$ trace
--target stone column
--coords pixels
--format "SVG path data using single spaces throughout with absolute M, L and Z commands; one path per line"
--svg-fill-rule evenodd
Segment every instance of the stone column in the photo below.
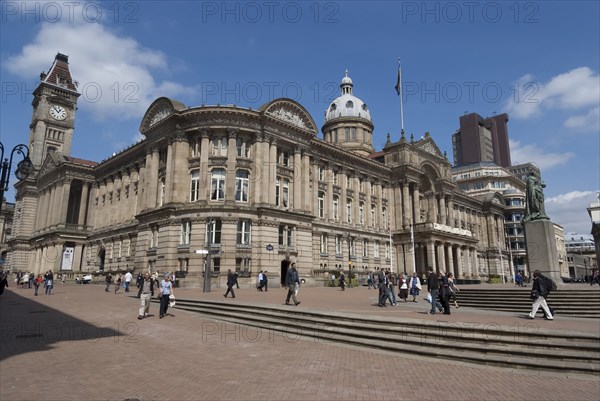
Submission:
M 446 223 L 448 225 L 451 227 L 455 227 L 454 214 L 454 212 L 453 207 L 454 207 L 452 198 L 450 196 L 448 199 L 448 213 Z
M 302 206 L 302 161 L 301 148 L 297 146 L 294 150 L 294 162 L 293 166 L 294 174 L 291 184 L 292 197 L 293 201 L 290 209 L 296 210 L 300 210 Z
M 371 189 L 372 183 L 368 179 L 365 183 L 365 208 L 364 212 L 365 218 L 365 227 L 373 227 L 373 224 L 371 216 L 371 207 L 372 203 L 371 198 Z
M 72 179 L 68 178 L 63 181 L 62 190 L 59 186 L 59 201 L 57 204 L 58 207 L 57 210 L 60 210 L 58 219 L 57 224 L 66 224 L 70 191 Z
M 315 175 L 317 184 L 315 186 L 316 190 L 311 191 L 310 184 L 310 157 L 307 150 L 305 149 L 302 155 L 302 183 L 303 201 L 303 205 L 302 209 L 306 211 L 314 213 L 315 209 L 313 205 L 312 199 L 317 195 L 318 189 L 318 176 Z
M 83 182 L 79 209 L 79 213 L 77 223 L 79 225 L 85 225 L 85 218 L 87 213 L 88 197 L 88 189 L 89 191 L 88 185 L 90 185 L 85 182 Z
M 471 260 L 470 251 L 468 246 L 466 246 L 464 250 L 464 258 L 466 263 L 466 267 L 467 277 L 472 278 L 472 269 Z
M 477 279 L 480 277 L 480 273 L 478 267 L 478 257 L 476 248 L 472 248 L 470 254 L 472 258 L 472 276 Z
M 458 273 L 459 272 L 455 271 L 453 257 L 453 248 L 452 244 L 443 244 L 446 249 L 446 251 L 448 259 L 448 267 L 447 265 L 448 272 L 452 272 L 455 276 L 455 278 L 458 278 Z
M 277 174 L 277 144 L 275 139 L 273 138 L 270 145 L 269 152 L 269 183 L 273 184 L 268 186 L 268 190 L 269 198 L 268 196 L 270 206 L 275 206 L 275 185 Z
M 403 218 L 402 195 L 402 189 L 399 185 L 393 188 L 394 194 L 392 203 L 394 204 L 394 217 L 395 215 L 394 221 L 395 229 L 400 230 L 403 226 Z
M 236 140 L 237 142 L 238 129 L 227 129 L 228 138 L 226 171 L 225 196 L 225 200 L 232 202 L 235 200 L 236 184 L 236 169 L 237 149 Z
M 209 155 L 210 141 L 209 137 L 210 131 L 208 130 L 202 130 L 201 134 L 200 157 L 199 185 L 198 200 L 201 201 L 207 201 L 210 191 L 210 182 L 209 159 Z
M 403 214 L 402 212 L 403 218 L 403 228 L 405 231 L 409 229 L 412 222 L 412 215 L 410 212 L 410 203 L 409 184 L 408 180 L 404 180 L 402 184 L 402 204 Z
M 165 189 L 164 204 L 172 203 L 173 194 L 174 164 L 177 157 L 176 143 L 170 137 L 169 143 L 167 146 L 167 154 L 165 178 Z
M 435 256 L 435 245 L 434 241 L 428 241 L 427 244 L 427 260 L 428 264 L 432 267 L 435 272 L 439 272 L 439 268 L 436 263 Z
M 263 133 L 257 133 L 255 137 L 256 138 L 252 149 L 253 153 L 252 154 L 254 163 L 252 164 L 250 184 L 251 186 L 251 194 L 252 203 L 255 205 L 262 203 L 262 182 L 264 181 L 265 165 L 262 145 L 263 143 Z
M 359 212 L 358 212 L 360 201 L 360 189 L 359 178 L 355 172 L 351 179 L 351 185 L 354 191 L 352 207 L 352 223 L 355 225 L 360 225 L 359 216 L 358 217 Z M 391 206 L 387 208 L 391 210 Z M 389 210 L 388 213 L 392 213 Z
M 342 223 L 346 223 L 348 220 L 347 213 L 348 215 L 347 206 L 347 181 L 346 177 L 349 172 L 345 170 L 341 172 L 345 175 L 341 179 L 341 185 L 340 206 L 339 204 L 340 210 L 340 218 Z
M 438 261 L 438 271 L 443 271 L 441 272 L 447 273 L 445 259 L 445 247 L 443 243 L 442 243 L 437 244 L 436 242 L 436 246 Z
M 172 184 L 171 189 L 172 193 L 171 202 L 184 203 L 189 201 L 190 181 L 190 174 L 188 160 L 190 151 L 189 147 L 189 143 L 185 134 L 183 132 L 176 135 L 173 145 L 175 145 L 174 164 L 174 174 L 172 178 Z
M 45 227 L 47 228 L 52 225 L 54 224 L 55 204 L 55 200 L 56 194 L 55 185 L 53 182 L 47 189 L 49 193 L 48 199 L 48 203 L 46 217 Z
M 420 195 L 419 186 L 415 184 L 413 192 L 412 205 L 412 210 L 413 220 L 415 224 L 421 222 L 420 215 L 420 211 L 421 207 L 420 202 Z
M 417 244 L 415 244 L 417 256 L 417 267 L 421 269 L 421 272 L 426 272 L 428 267 L 425 262 L 425 249 L 424 244 L 421 243 L 417 248 Z
M 447 216 L 445 200 L 445 195 L 442 193 L 439 200 L 440 214 L 440 223 L 446 225 L 447 225 Z
M 331 163 L 326 171 L 327 177 L 326 175 L 327 181 L 327 191 L 325 199 L 325 217 L 326 221 L 333 221 L 333 212 L 332 208 L 333 198 L 334 193 L 333 192 L 333 181 L 334 171 Z
M 146 190 L 145 197 L 146 204 L 145 205 L 145 209 L 155 208 L 157 203 L 158 178 L 159 160 L 159 151 L 157 146 L 152 146 L 147 154 L 146 159 L 146 169 L 145 190 Z

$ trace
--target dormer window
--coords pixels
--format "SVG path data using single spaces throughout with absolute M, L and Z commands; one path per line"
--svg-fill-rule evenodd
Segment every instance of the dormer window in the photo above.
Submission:
M 353 108 L 354 106 L 353 102 L 351 101 L 347 101 L 346 106 L 346 108 Z
M 367 111 L 367 105 L 363 103 L 362 108 L 364 111 Z
M 337 108 L 336 104 L 332 104 L 330 107 L 330 111 L 335 111 Z

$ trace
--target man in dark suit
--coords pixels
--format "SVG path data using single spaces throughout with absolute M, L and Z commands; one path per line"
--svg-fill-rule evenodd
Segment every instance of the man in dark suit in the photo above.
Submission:
M 288 289 L 288 292 L 285 303 L 286 305 L 290 305 L 290 297 L 296 306 L 301 303 L 296 298 L 296 286 L 298 289 L 300 284 L 298 275 L 296 270 L 295 263 L 292 263 L 291 266 L 286 275 L 285 284 L 285 288 Z
M 235 275 L 231 270 L 232 269 L 228 269 L 227 280 L 227 290 L 223 297 L 226 297 L 231 291 L 232 298 L 235 298 L 235 294 L 233 288 L 235 284 L 236 280 Z

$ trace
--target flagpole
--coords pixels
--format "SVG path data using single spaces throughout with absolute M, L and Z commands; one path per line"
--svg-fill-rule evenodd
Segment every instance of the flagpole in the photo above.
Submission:
M 404 125 L 403 110 L 403 106 L 402 85 L 401 66 L 401 62 L 399 57 L 398 59 L 399 77 L 399 88 L 400 104 L 401 124 L 401 133 L 404 133 Z

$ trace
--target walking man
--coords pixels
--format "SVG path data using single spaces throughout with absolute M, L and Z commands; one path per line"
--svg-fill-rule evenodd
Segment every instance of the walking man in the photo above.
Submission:
M 226 297 L 231 291 L 232 298 L 235 298 L 235 294 L 233 288 L 235 284 L 235 276 L 232 272 L 231 269 L 228 269 L 227 278 L 227 290 L 223 297 Z
M 431 310 L 428 312 L 431 314 L 436 314 L 436 306 L 441 313 L 443 310 L 442 305 L 439 303 L 438 296 L 440 286 L 438 278 L 430 267 L 429 274 L 427 281 L 428 291 L 430 292 L 431 298 Z
M 129 292 L 129 289 L 132 278 L 132 275 L 130 271 L 127 271 L 126 275 L 125 273 L 125 292 Z
M 105 278 L 105 283 L 106 285 L 105 292 L 109 292 L 110 285 L 112 284 L 112 276 L 109 272 Z
M 288 291 L 285 303 L 286 305 L 290 305 L 290 297 L 296 306 L 300 304 L 296 297 L 296 290 L 300 285 L 299 278 L 297 272 L 295 263 L 291 263 L 291 267 L 287 272 L 285 282 L 285 287 Z
M 535 270 L 533 274 L 534 279 L 533 282 L 531 294 L 531 297 L 534 301 L 532 305 L 532 309 L 529 315 L 529 319 L 534 319 L 537 312 L 540 306 L 541 306 L 545 314 L 545 320 L 554 320 L 554 317 L 551 311 L 546 302 L 546 298 L 549 294 L 551 288 L 549 288 L 549 281 L 551 284 L 551 280 L 542 275 L 539 270 Z
M 141 290 L 140 299 L 140 306 L 138 316 L 139 321 L 147 316 L 149 309 L 151 299 L 154 295 L 154 285 L 153 280 L 150 276 L 149 272 L 146 272 L 140 286 L 140 292 Z

